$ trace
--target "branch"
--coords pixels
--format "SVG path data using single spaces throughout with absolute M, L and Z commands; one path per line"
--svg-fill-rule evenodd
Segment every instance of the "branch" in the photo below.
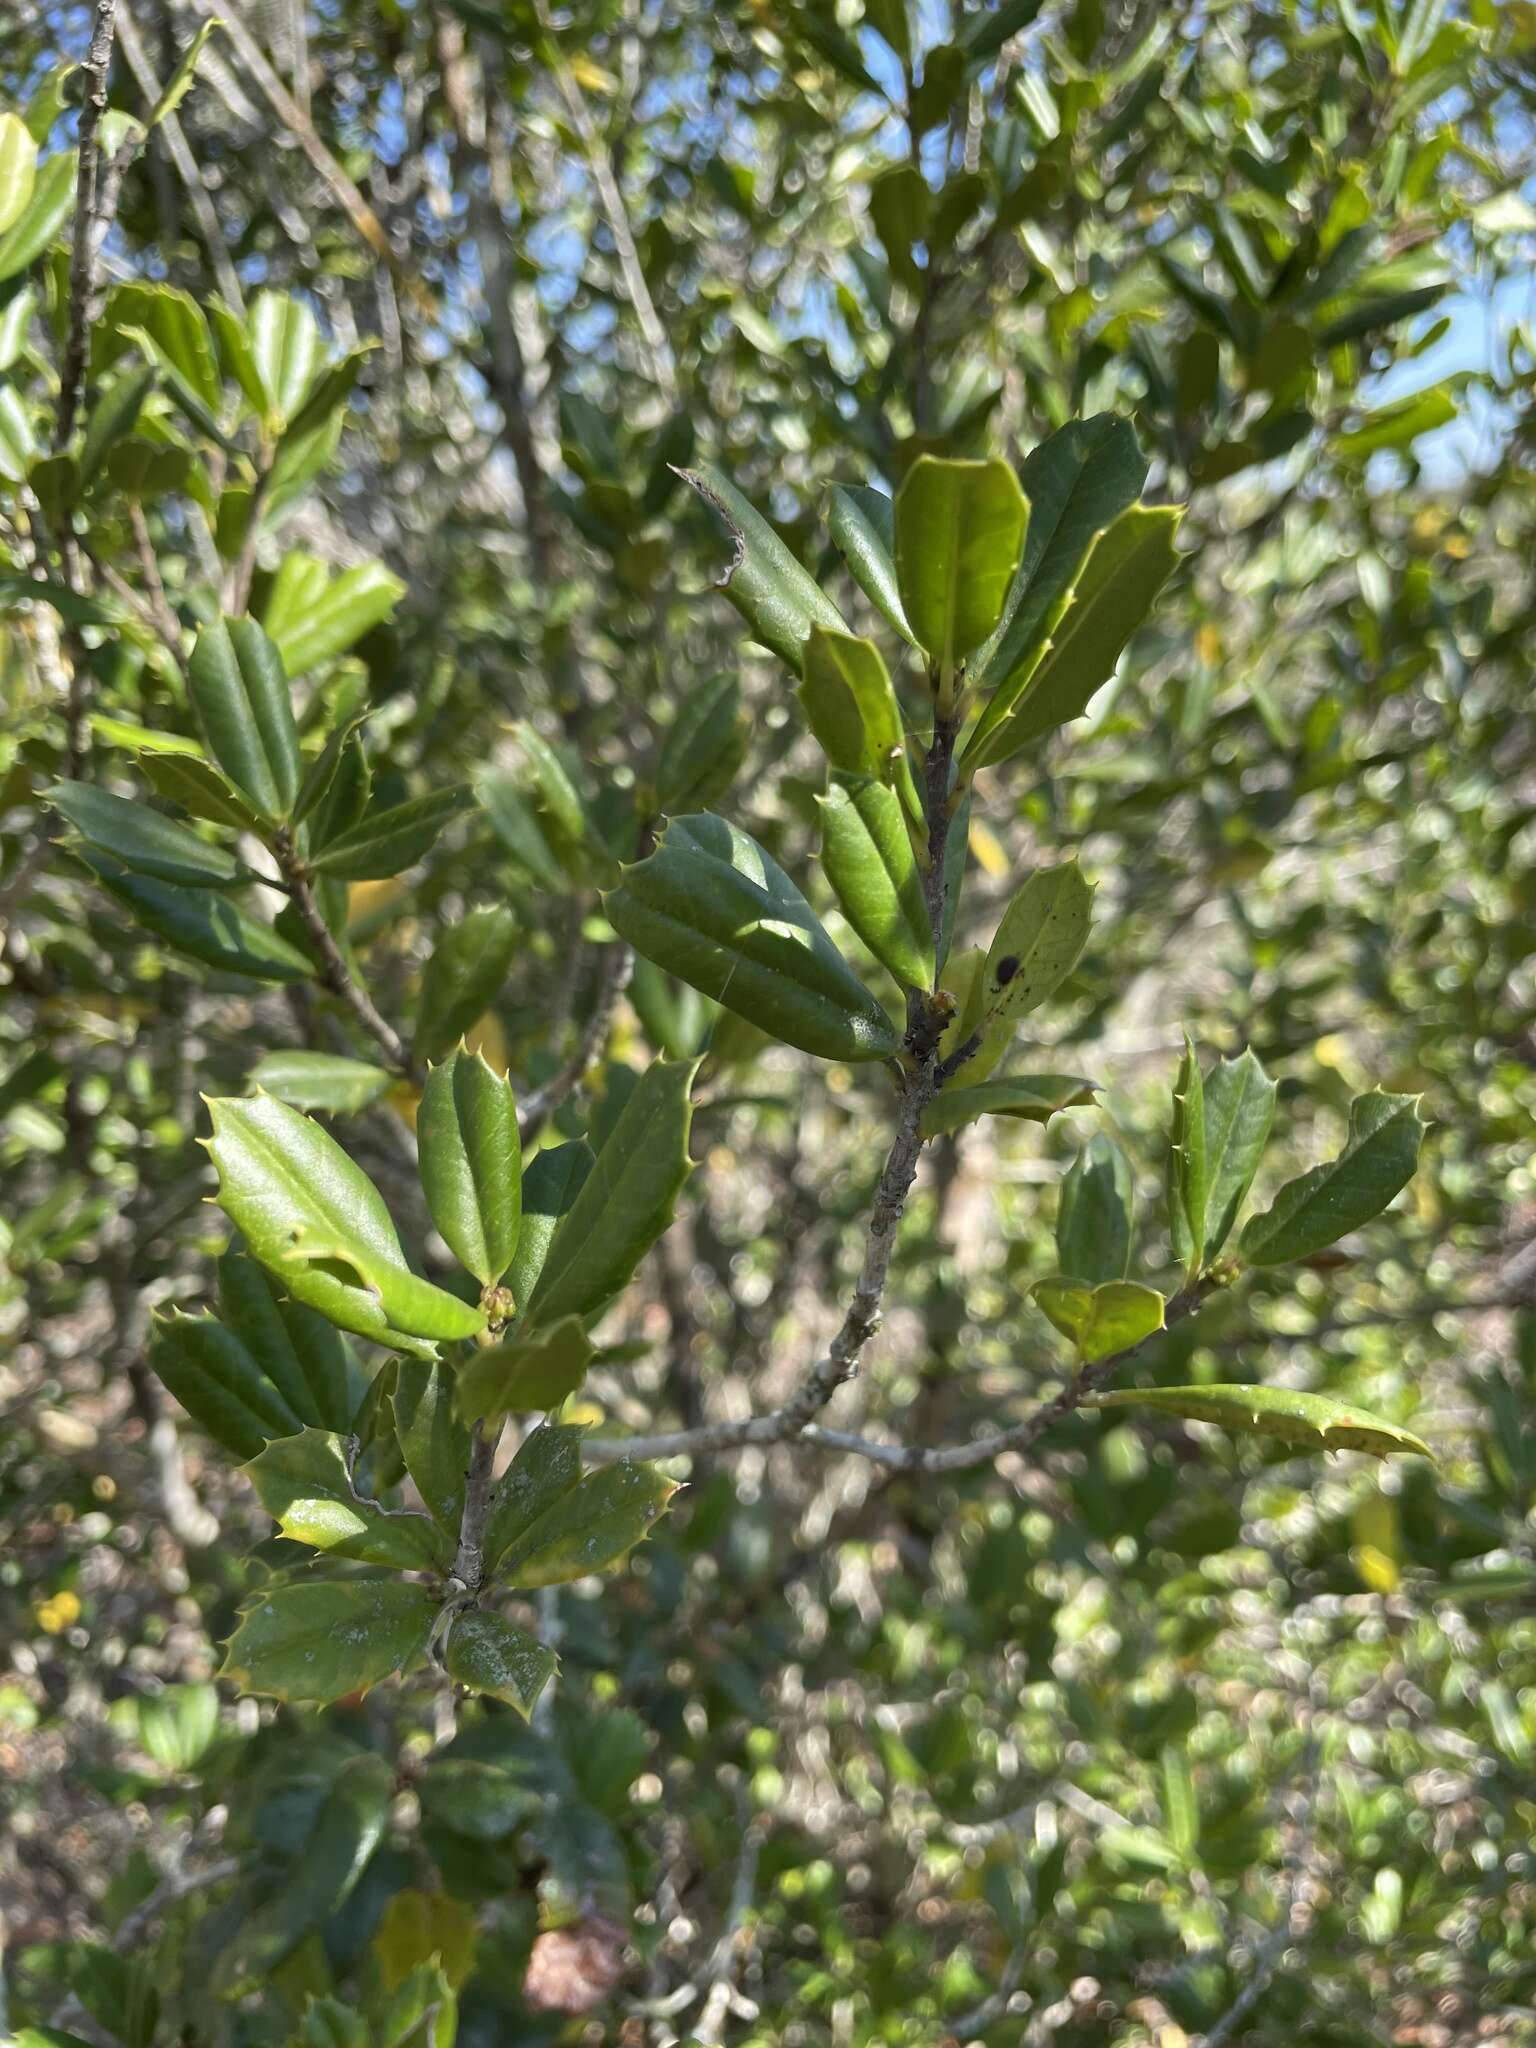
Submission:
M 358 1022 L 380 1047 L 390 1065 L 405 1078 L 418 1079 L 420 1070 L 404 1040 L 379 1011 L 364 987 L 356 980 L 318 906 L 309 876 L 298 857 L 290 835 L 284 829 L 273 835 L 272 847 L 296 912 L 315 955 L 322 984 L 350 1010 Z
M 519 1107 L 520 1137 L 525 1143 L 540 1130 L 549 1117 L 566 1100 L 591 1065 L 606 1040 L 616 1006 L 630 982 L 634 966 L 634 950 L 622 942 L 606 949 L 592 1010 L 585 1023 L 575 1049 L 554 1076 L 529 1093 Z
M 534 14 L 544 35 L 551 69 L 583 149 L 603 213 L 614 242 L 626 289 L 642 337 L 653 382 L 674 405 L 678 399 L 676 369 L 672 351 L 652 300 L 622 195 L 577 79 L 570 70 L 553 33 L 544 0 L 535 0 Z
M 53 441 L 54 453 L 62 452 L 71 438 L 83 399 L 97 257 L 110 220 L 106 203 L 111 194 L 105 179 L 97 132 L 106 109 L 117 0 L 97 0 L 90 45 L 82 66 L 85 87 L 78 127 L 78 168 L 69 279 L 68 323 Z
M 1037 1405 L 1020 1423 L 951 1445 L 930 1447 L 887 1443 L 815 1425 L 813 1417 L 848 1373 L 832 1379 L 822 1400 L 807 1405 L 808 1391 L 825 1383 L 832 1354 L 819 1363 L 800 1395 L 782 1407 L 756 1417 L 651 1437 L 587 1440 L 583 1455 L 596 1462 L 612 1462 L 622 1458 L 653 1459 L 732 1451 L 752 1445 L 768 1445 L 794 1438 L 831 1453 L 861 1456 L 894 1472 L 947 1472 L 989 1463 L 1007 1452 L 1023 1452 L 1149 1348 L 1163 1332 L 1155 1332 L 1135 1344 L 1074 1374 L 1053 1397 Z M 1208 1280 L 1173 1297 L 1167 1304 L 1164 1328 L 1171 1328 L 1194 1312 L 1216 1285 Z

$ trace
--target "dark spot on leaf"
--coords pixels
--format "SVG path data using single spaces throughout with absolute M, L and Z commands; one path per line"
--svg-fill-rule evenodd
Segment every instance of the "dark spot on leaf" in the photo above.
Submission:
M 1000 960 L 996 969 L 996 985 L 1000 988 L 1007 985 L 1016 975 L 1020 964 L 1018 956 L 1010 955 Z

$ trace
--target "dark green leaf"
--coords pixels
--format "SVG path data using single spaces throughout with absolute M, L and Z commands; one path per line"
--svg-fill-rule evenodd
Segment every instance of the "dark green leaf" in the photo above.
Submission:
M 497 1574 L 513 1586 L 531 1588 L 570 1581 L 602 1570 L 622 1559 L 648 1532 L 678 1488 L 653 1467 L 622 1461 L 589 1474 L 550 1508 L 540 1515 L 504 1553 Z
M 439 1601 L 428 1586 L 396 1579 L 351 1579 L 294 1584 L 259 1594 L 243 1606 L 241 1623 L 229 1642 L 220 1675 L 252 1692 L 269 1694 L 283 1700 L 328 1703 L 358 1689 L 368 1689 L 393 1673 L 409 1671 L 423 1662 Z
M 257 981 L 289 982 L 307 980 L 315 973 L 312 961 L 265 923 L 258 922 L 221 891 L 172 885 L 135 873 L 107 855 L 86 853 L 81 856 L 106 888 L 131 908 L 139 920 L 151 931 L 188 956 L 218 970 Z
M 415 1037 L 417 1054 L 426 1060 L 438 1059 L 476 1024 L 502 991 L 517 947 L 519 925 L 512 911 L 503 904 L 474 910 L 439 935 L 424 973 Z
M 603 898 L 610 921 L 645 957 L 791 1044 L 829 1059 L 858 1060 L 885 1057 L 897 1050 L 901 1038 L 882 1008 L 854 975 L 789 877 L 749 835 L 718 818 L 705 814 L 674 820 L 650 858 L 624 870 L 622 881 Z
M 1417 1096 L 1391 1095 L 1377 1089 L 1351 1103 L 1347 1143 L 1339 1156 L 1282 1186 L 1269 1210 L 1250 1219 L 1240 1239 L 1243 1256 L 1256 1265 L 1275 1264 L 1311 1256 L 1377 1216 L 1405 1186 L 1415 1170 L 1425 1127 Z
M 819 802 L 822 824 L 822 861 L 827 876 L 848 923 L 879 961 L 905 986 L 927 988 L 933 984 L 935 959 L 932 929 L 916 857 L 900 799 L 892 790 L 867 777 L 835 777 Z
M 871 487 L 833 487 L 828 500 L 829 530 L 860 589 L 907 644 L 915 648 L 917 643 L 902 605 L 895 569 L 895 501 Z
M 120 797 L 91 783 L 58 783 L 45 792 L 47 799 L 93 847 L 141 876 L 201 888 L 227 888 L 254 880 L 252 872 L 224 848 L 207 842 L 188 827 L 150 808 L 143 802 Z
M 871 777 L 891 785 L 905 761 L 902 715 L 886 665 L 874 642 L 817 627 L 812 629 L 805 648 L 804 675 L 797 692 L 811 729 L 833 767 L 848 774 Z
M 685 694 L 662 740 L 656 775 L 656 806 L 663 816 L 704 808 L 724 794 L 744 758 L 748 728 L 742 716 L 739 680 L 733 675 L 721 673 L 696 685 Z
M 220 619 L 200 631 L 188 665 L 188 689 L 212 758 L 259 815 L 278 823 L 290 816 L 299 787 L 301 764 L 296 726 L 287 680 L 276 648 L 252 618 Z
M 1063 1178 L 1056 1227 L 1056 1244 L 1060 1269 L 1065 1278 L 1094 1284 L 1126 1277 L 1131 1256 L 1134 1183 L 1132 1169 L 1123 1152 L 1100 1133 L 1089 1140 Z
M 486 1288 L 501 1280 L 515 1253 L 521 1214 L 521 1156 L 517 1111 L 510 1083 L 494 1073 L 483 1058 L 460 1049 L 428 1074 L 417 1118 L 421 1181 L 433 1223 L 459 1263 Z
M 736 550 L 720 586 L 747 621 L 756 638 L 799 672 L 807 637 L 813 624 L 846 631 L 847 627 L 835 607 L 764 518 L 715 466 L 703 464 L 698 470 L 678 472 L 723 519 Z
M 515 1256 L 504 1281 L 519 1308 L 526 1308 L 541 1273 L 558 1225 L 572 1206 L 595 1161 L 591 1147 L 583 1140 L 576 1140 L 538 1152 L 523 1175 L 520 1226 Z
M 678 1194 L 690 1169 L 687 1149 L 692 1110 L 690 1091 L 699 1061 L 674 1062 L 654 1061 L 637 1083 L 590 1171 L 554 1236 L 527 1308 L 536 1321 L 546 1327 L 571 1314 L 585 1316 L 600 1308 L 629 1281 L 641 1258 L 670 1223 Z
M 157 792 L 197 817 L 241 831 L 258 831 L 260 822 L 221 773 L 201 759 L 175 752 L 146 751 L 139 756 L 138 765 Z
M 557 1669 L 557 1655 L 524 1630 L 483 1609 L 459 1614 L 451 1624 L 444 1649 L 444 1662 L 450 1677 L 474 1693 L 487 1693 L 513 1707 L 525 1720 L 530 1718 L 538 1697 Z
M 1186 1033 L 1185 1049 L 1174 1087 L 1167 1175 L 1167 1190 L 1173 1255 L 1191 1280 L 1199 1275 L 1206 1235 L 1208 1191 L 1207 1130 L 1201 1069 L 1192 1044 Z
M 554 1409 L 581 1385 L 594 1351 L 579 1317 L 572 1315 L 527 1336 L 516 1336 L 477 1351 L 458 1373 L 457 1412 L 467 1422 L 493 1420 L 509 1414 Z
M 1274 1114 L 1276 1088 L 1250 1049 L 1237 1059 L 1221 1062 L 1203 1080 L 1205 1142 L 1204 1147 L 1207 1184 L 1204 1257 L 1207 1264 L 1216 1257 L 1230 1235 L 1266 1145 Z
M 396 1431 L 406 1468 L 432 1516 L 450 1536 L 456 1537 L 462 1520 L 466 1475 L 471 1451 L 470 1434 L 455 1413 L 455 1374 L 443 1365 L 402 1360 L 397 1367 L 393 1404 Z
M 467 787 L 454 785 L 364 817 L 362 821 L 325 845 L 311 860 L 312 870 L 349 881 L 392 878 L 419 862 L 436 844 L 450 819 L 476 805 L 475 794 Z
M 487 1570 L 494 1570 L 504 1552 L 578 1485 L 581 1474 L 580 1448 L 583 1432 L 578 1427 L 545 1423 L 528 1434 L 493 1494 L 488 1515 L 484 1554 Z
M 303 1423 L 345 1433 L 357 1404 L 357 1377 L 344 1339 L 326 1320 L 301 1304 L 278 1295 L 268 1274 L 254 1259 L 232 1251 L 218 1261 L 220 1304 L 224 1322 L 240 1339 L 262 1371 Z
M 181 1406 L 216 1441 L 245 1459 L 255 1456 L 270 1438 L 288 1436 L 304 1426 L 303 1418 L 287 1402 L 238 1336 L 214 1317 L 173 1314 L 155 1319 L 149 1355 L 151 1368 Z

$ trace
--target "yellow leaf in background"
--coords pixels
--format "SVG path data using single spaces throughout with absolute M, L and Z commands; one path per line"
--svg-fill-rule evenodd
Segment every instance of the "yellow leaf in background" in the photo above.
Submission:
M 985 874 L 995 879 L 1005 879 L 1010 871 L 1010 864 L 1001 843 L 987 825 L 978 819 L 973 819 L 969 828 L 969 848 Z
M 61 1634 L 79 1620 L 82 1610 L 80 1601 L 73 1592 L 65 1590 L 37 1603 L 33 1609 L 37 1623 L 49 1635 Z
M 467 1052 L 480 1054 L 495 1073 L 503 1078 L 508 1074 L 510 1066 L 509 1050 L 505 1030 L 499 1018 L 489 1010 L 463 1036 Z
M 592 1426 L 606 1420 L 606 1410 L 599 1404 L 589 1399 L 570 1402 L 562 1412 L 561 1421 L 578 1426 Z
M 1360 1580 L 1368 1589 L 1381 1593 L 1391 1593 L 1400 1584 L 1401 1530 L 1397 1497 L 1382 1491 L 1378 1485 L 1357 1504 L 1351 1516 L 1351 1530 L 1354 1541 L 1350 1556 Z
M 1221 635 L 1214 625 L 1206 623 L 1199 628 L 1195 637 L 1196 652 L 1201 662 L 1208 666 L 1213 666 L 1219 661 L 1222 651 Z
M 474 1962 L 475 1924 L 472 1909 L 446 1893 L 406 1889 L 394 1895 L 386 1905 L 373 1944 L 387 1991 L 393 1994 L 415 1969 L 437 1959 L 452 1990 L 457 1991 L 466 1979 Z
M 1394 1592 L 1400 1583 L 1400 1573 L 1392 1560 L 1371 1545 L 1357 1546 L 1350 1554 L 1361 1582 L 1370 1590 L 1383 1594 Z
M 413 1082 L 402 1080 L 392 1086 L 385 1097 L 387 1103 L 407 1126 L 414 1131 L 421 1098 L 421 1089 Z
M 572 76 L 583 89 L 608 97 L 613 96 L 617 90 L 617 82 L 611 74 L 594 63 L 585 55 L 577 55 L 570 60 L 569 67 Z
M 357 925 L 379 914 L 404 893 L 404 886 L 397 877 L 380 880 L 361 881 L 349 884 L 347 894 L 347 922 L 349 927 Z

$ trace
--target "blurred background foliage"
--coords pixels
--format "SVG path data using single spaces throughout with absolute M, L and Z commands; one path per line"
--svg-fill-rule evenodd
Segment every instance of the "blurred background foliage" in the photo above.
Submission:
M 1129 416 L 1153 467 L 1149 497 L 1188 503 L 1179 575 L 1084 728 L 988 778 L 965 914 L 981 930 L 1036 852 L 1077 851 L 1100 882 L 1093 941 L 1050 1025 L 1063 1065 L 1101 1081 L 1100 1105 L 1039 1131 L 999 1120 L 938 1142 L 903 1235 L 886 1329 L 834 1419 L 934 1441 L 1010 1417 L 1060 1364 L 1025 1287 L 1050 1259 L 1057 1178 L 1089 1130 L 1112 1131 L 1137 1168 L 1148 1243 L 1180 1026 L 1227 1055 L 1250 1043 L 1279 1081 L 1291 1165 L 1322 1156 L 1359 1088 L 1422 1090 L 1435 1129 L 1406 1202 L 1282 1300 L 1263 1275 L 1161 1344 L 1154 1379 L 1267 1378 L 1365 1401 L 1434 1442 L 1440 1463 L 1315 1460 L 1183 1425 L 1079 1414 L 1027 1460 L 922 1483 L 794 1447 L 698 1463 L 670 1519 L 613 1585 L 544 1598 L 564 1659 L 555 1713 L 532 1731 L 491 1707 L 448 1722 L 427 1684 L 321 1714 L 230 1701 L 208 1682 L 269 1523 L 156 1389 L 142 1358 L 151 1309 L 201 1299 L 216 1247 L 197 1093 L 239 1093 L 261 1059 L 306 1044 L 364 1053 L 323 993 L 256 992 L 157 949 L 50 839 L 37 796 L 65 762 L 60 627 L 90 673 L 98 777 L 118 781 L 134 725 L 175 726 L 180 684 L 144 618 L 147 552 L 178 619 L 195 622 L 252 531 L 240 466 L 158 399 L 140 426 L 137 498 L 115 473 L 87 505 L 88 548 L 128 589 L 64 619 L 28 595 L 65 291 L 67 205 L 0 290 L 0 623 L 3 982 L 0 1010 L 0 1613 L 7 2023 L 124 2044 L 648 2042 L 1453 2044 L 1536 2040 L 1536 1438 L 1532 627 L 1535 10 L 1523 0 L 1034 0 L 599 0 L 555 10 L 540 0 L 119 0 L 109 113 L 144 117 L 205 19 L 221 14 L 190 90 L 127 167 L 105 269 L 239 309 L 267 290 L 301 300 L 335 354 L 367 347 L 357 387 L 266 508 L 250 558 L 252 610 L 351 570 L 363 596 L 312 663 L 326 716 L 369 698 L 376 790 L 475 776 L 484 806 L 404 882 L 352 885 L 346 936 L 388 1015 L 409 1015 L 436 934 L 472 908 L 507 906 L 517 931 L 474 1036 L 521 1078 L 554 1074 L 603 994 L 602 821 L 631 811 L 691 690 L 734 677 L 741 763 L 723 807 L 803 875 L 817 762 L 786 679 L 713 592 L 725 548 L 670 466 L 718 460 L 819 574 L 835 574 L 820 501 L 829 481 L 898 481 L 918 452 L 1019 454 L 1078 414 Z M 876 1168 L 877 1075 L 809 1065 L 732 1024 L 712 1037 L 684 1214 L 604 1332 L 593 1418 L 643 1429 L 738 1413 L 784 1392 L 837 1320 Z M 0 96 L 53 156 L 71 147 L 89 9 L 11 0 L 0 28 Z M 600 1107 L 656 1049 L 691 1049 L 709 1024 L 699 998 L 642 965 L 591 1078 Z M 408 1089 L 345 1117 L 345 1141 L 415 1221 Z M 555 743 L 594 826 L 581 845 L 509 721 Z

